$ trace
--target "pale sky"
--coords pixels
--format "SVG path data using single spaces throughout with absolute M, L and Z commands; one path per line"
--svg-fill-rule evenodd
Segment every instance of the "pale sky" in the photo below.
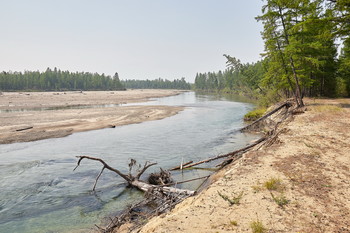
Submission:
M 259 0 L 249 0 L 245 1 L 233 0 L 54 0 L 0 0 L 0 71 L 13 71 L 34 70 L 45 71 L 47 67 L 56 67 L 62 70 L 94 72 L 112 75 L 118 71 L 120 79 L 155 79 L 160 77 L 170 79 L 185 77 L 187 81 L 193 82 L 197 72 L 203 72 L 224 70 L 226 61 L 223 54 L 234 56 L 245 62 L 254 62 L 260 59 L 260 55 L 263 51 L 263 42 L 260 35 L 263 26 L 253 18 L 260 14 L 263 2 Z

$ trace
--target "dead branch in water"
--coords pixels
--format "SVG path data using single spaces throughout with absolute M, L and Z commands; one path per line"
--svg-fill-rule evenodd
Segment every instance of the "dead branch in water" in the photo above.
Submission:
M 73 170 L 74 172 L 77 169 L 83 159 L 86 159 L 98 161 L 102 163 L 103 164 L 103 168 L 101 172 L 100 171 L 101 175 L 102 173 L 105 168 L 116 173 L 129 183 L 131 183 L 132 179 L 133 178 L 128 175 L 126 175 L 121 172 L 118 170 L 110 166 L 103 160 L 99 158 L 88 156 L 75 156 L 79 159 L 76 166 Z M 99 175 L 97 179 L 100 177 L 100 173 Z
M 133 158 L 129 164 L 129 174 L 125 174 L 109 165 L 103 160 L 99 158 L 83 155 L 85 156 L 77 156 L 79 159 L 75 168 L 73 169 L 76 170 L 80 165 L 82 160 L 85 159 L 97 161 L 102 164 L 102 168 L 96 179 L 93 187 L 93 191 L 95 190 L 97 182 L 105 169 L 115 172 L 125 180 L 131 187 L 135 187 L 145 192 L 146 199 L 137 204 L 130 207 L 125 210 L 118 216 L 110 222 L 106 229 L 99 227 L 98 228 L 100 232 L 112 232 L 114 229 L 119 227 L 126 222 L 130 220 L 132 221 L 139 218 L 144 219 L 170 210 L 178 203 L 186 198 L 195 194 L 196 192 L 191 190 L 181 189 L 169 186 L 175 185 L 200 179 L 209 178 L 207 177 L 202 177 L 180 182 L 171 182 L 170 173 L 161 169 L 161 174 L 159 177 L 162 185 L 156 185 L 140 180 L 141 175 L 150 167 L 157 164 L 155 163 L 146 162 L 143 167 L 139 166 L 140 170 L 136 171 L 136 175 L 132 174 L 133 167 L 137 166 L 136 162 Z M 145 210 L 140 212 L 140 208 Z M 163 178 L 168 176 L 168 179 Z M 149 211 L 150 208 L 154 210 Z
M 156 163 L 152 163 L 146 162 L 143 167 L 141 171 L 139 171 L 136 175 L 132 175 L 131 172 L 127 175 L 114 168 L 110 166 L 103 160 L 99 158 L 88 156 L 77 156 L 79 159 L 76 166 L 73 171 L 77 169 L 83 159 L 86 159 L 98 161 L 103 164 L 103 167 L 96 179 L 95 182 L 93 189 L 94 191 L 97 182 L 104 170 L 105 169 L 107 169 L 116 173 L 129 183 L 128 184 L 141 190 L 145 192 L 147 192 L 152 189 L 157 188 L 161 188 L 162 190 L 160 191 L 167 193 L 177 193 L 189 195 L 194 195 L 195 193 L 194 191 L 175 188 L 169 187 L 162 187 L 157 185 L 153 185 L 140 180 L 140 176 L 150 167 L 154 165 L 156 165 Z M 136 161 L 135 160 L 131 160 L 129 167 L 136 165 Z
M 181 169 L 179 170 L 183 169 L 183 167 L 192 163 L 194 162 L 192 161 L 188 161 L 190 162 L 183 163 L 181 167 L 181 165 L 173 168 L 171 169 L 168 170 L 170 171 L 177 170 Z
M 196 166 L 200 164 L 211 162 L 211 161 L 227 157 L 231 157 L 237 154 L 242 153 L 246 151 L 260 143 L 266 140 L 266 137 L 263 137 L 253 143 L 245 147 L 235 151 L 222 155 L 221 155 L 214 157 L 210 158 L 194 163 L 184 166 L 183 165 L 183 169 L 184 169 Z M 171 169 L 174 170 L 179 169 L 179 167 L 178 167 Z

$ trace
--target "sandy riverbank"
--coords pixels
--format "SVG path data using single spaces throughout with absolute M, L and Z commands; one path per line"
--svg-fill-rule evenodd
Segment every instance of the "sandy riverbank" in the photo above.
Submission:
M 280 126 L 281 133 L 275 143 L 268 147 L 264 147 L 247 152 L 240 160 L 224 169 L 214 176 L 213 183 L 204 191 L 197 196 L 187 199 L 168 214 L 151 219 L 140 231 L 145 233 L 158 232 L 253 232 L 252 224 L 258 222 L 267 230 L 262 232 L 350 232 L 350 103 L 350 99 L 326 100 L 312 100 L 307 101 L 307 111 L 299 115 L 295 115 L 293 121 L 287 122 Z M 237 197 L 240 204 L 231 204 L 220 196 L 219 192 L 232 200 Z
M 157 106 L 123 106 L 123 104 L 147 101 L 150 98 L 162 97 L 176 95 L 183 92 L 175 90 L 127 90 L 129 91 L 61 92 L 3 92 L 0 96 L 0 144 L 9 143 L 31 141 L 57 137 L 63 137 L 76 132 L 98 129 L 142 122 L 147 121 L 160 119 L 174 115 L 183 110 L 183 107 Z M 104 107 L 99 107 L 102 105 L 118 105 L 122 106 Z M 23 131 L 17 131 L 26 128 L 31 128 Z M 91 108 L 85 106 L 95 106 Z M 84 107 L 79 109 L 77 106 Z

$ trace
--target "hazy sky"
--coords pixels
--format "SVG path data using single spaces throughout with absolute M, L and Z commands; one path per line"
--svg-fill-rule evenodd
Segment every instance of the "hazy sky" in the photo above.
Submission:
M 112 75 L 117 71 L 121 79 L 154 79 L 160 77 L 170 79 L 185 77 L 189 81 L 193 82 L 196 72 L 216 71 L 225 69 L 225 58 L 221 55 L 226 54 L 239 58 L 244 62 L 252 62 L 260 59 L 260 54 L 263 50 L 263 44 L 260 34 L 262 28 L 261 24 L 256 22 L 254 17 L 258 15 L 263 4 L 261 0 L 250 0 L 246 1 L 232 0 L 96 0 L 0 0 L 0 71 L 44 70 L 48 67 L 56 67 L 62 70 L 96 72 Z

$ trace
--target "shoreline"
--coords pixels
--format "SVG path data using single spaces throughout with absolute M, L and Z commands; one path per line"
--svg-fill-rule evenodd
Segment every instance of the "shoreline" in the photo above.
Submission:
M 350 203 L 348 198 L 350 194 L 350 155 L 348 151 L 350 134 L 350 99 L 306 99 L 307 107 L 305 113 L 294 115 L 292 121 L 282 123 L 279 127 L 279 133 L 277 139 L 270 145 L 254 149 L 245 153 L 242 158 L 226 167 L 213 176 L 211 184 L 202 192 L 185 200 L 168 213 L 150 219 L 138 232 L 252 232 L 254 226 L 260 225 L 267 232 L 350 232 Z M 237 204 L 230 204 L 220 193 L 232 199 L 237 198 L 241 195 Z M 126 224 L 119 232 L 131 232 Z M 270 188 L 272 182 L 275 186 Z
M 0 144 L 6 144 L 20 142 L 26 142 L 52 138 L 64 137 L 73 133 L 106 128 L 113 128 L 117 126 L 132 124 L 161 119 L 177 114 L 184 109 L 184 107 L 139 105 L 137 106 L 123 106 L 123 104 L 130 103 L 139 103 L 148 101 L 152 98 L 157 98 L 171 96 L 180 94 L 186 91 L 174 90 L 129 90 L 125 91 L 97 91 L 75 92 L 3 92 L 0 96 L 0 129 Z M 90 108 L 75 108 L 78 106 L 93 106 Z M 106 105 L 106 107 L 98 107 L 102 105 Z

